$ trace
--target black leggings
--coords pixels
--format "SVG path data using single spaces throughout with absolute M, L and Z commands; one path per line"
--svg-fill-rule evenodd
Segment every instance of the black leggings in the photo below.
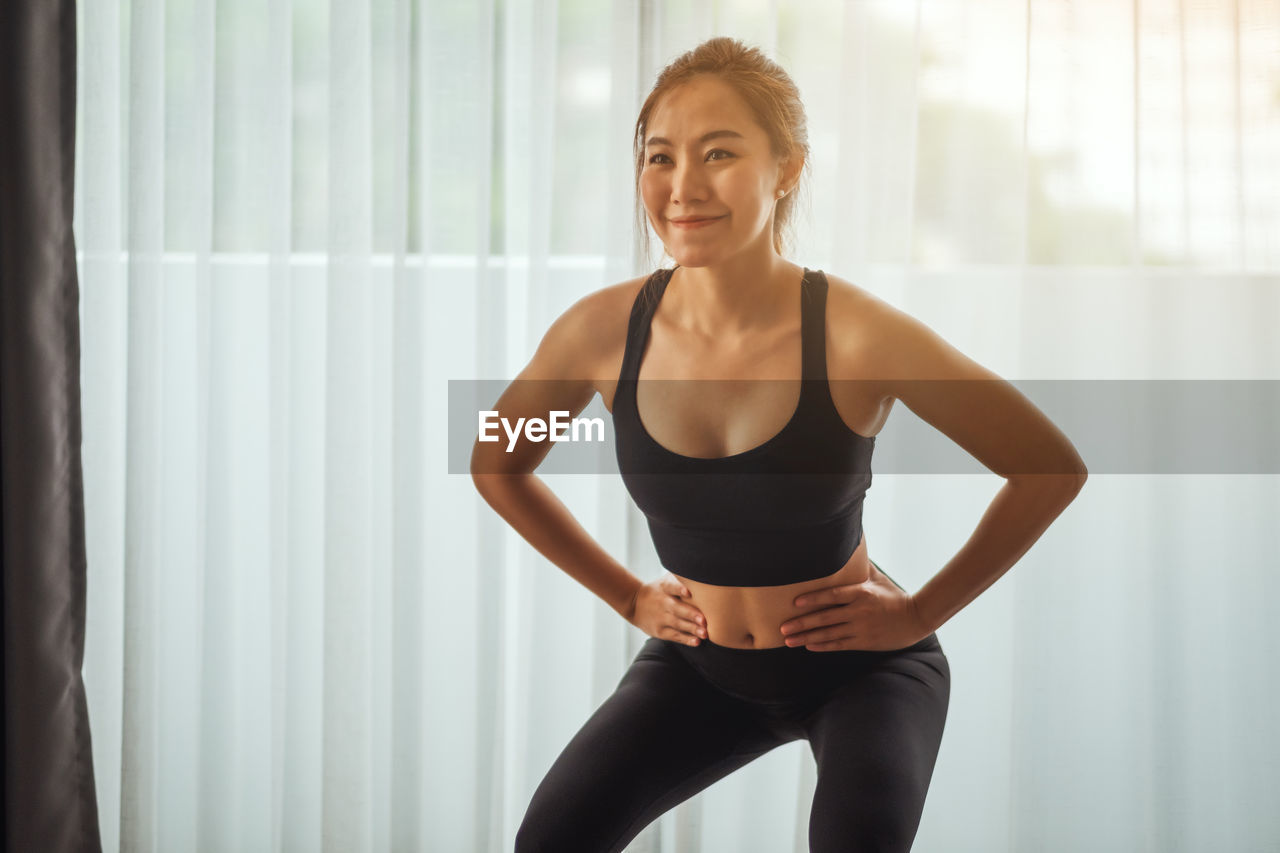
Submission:
M 702 640 L 697 647 L 651 637 L 645 643 L 611 695 L 568 743 L 536 790 L 516 836 L 516 853 L 603 853 L 622 850 L 645 827 L 669 809 L 781 744 L 805 737 L 817 762 L 817 783 L 808 825 L 811 853 L 834 851 L 908 851 L 914 841 L 942 737 L 950 694 L 950 666 L 935 633 L 909 648 L 888 652 L 850 651 L 816 652 L 804 648 L 734 649 Z

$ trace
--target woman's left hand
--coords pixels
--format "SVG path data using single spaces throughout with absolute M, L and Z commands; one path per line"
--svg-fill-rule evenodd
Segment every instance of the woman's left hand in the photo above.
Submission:
M 872 564 L 870 578 L 863 583 L 833 586 L 804 593 L 795 600 L 796 606 L 816 609 L 783 623 L 781 628 L 787 646 L 804 646 L 814 651 L 859 650 L 890 651 L 910 647 L 932 633 L 920 617 L 914 598 L 898 587 Z

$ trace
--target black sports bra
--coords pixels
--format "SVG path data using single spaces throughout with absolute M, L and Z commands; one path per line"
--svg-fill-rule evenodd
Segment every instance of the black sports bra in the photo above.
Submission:
M 619 470 L 630 495 L 646 517 L 658 557 L 670 572 L 698 582 L 726 586 L 769 586 L 796 583 L 830 575 L 842 568 L 862 540 L 862 503 L 871 483 L 870 463 L 875 439 L 855 433 L 844 423 L 831 398 L 826 369 L 825 311 L 828 282 L 823 272 L 805 269 L 801 289 L 802 327 L 802 387 L 799 402 L 789 422 L 774 437 L 747 451 L 720 458 L 690 457 L 668 450 L 651 437 L 639 419 L 636 396 L 639 368 L 647 345 L 652 317 L 674 270 L 659 269 L 648 278 L 633 304 L 622 365 L 612 411 Z

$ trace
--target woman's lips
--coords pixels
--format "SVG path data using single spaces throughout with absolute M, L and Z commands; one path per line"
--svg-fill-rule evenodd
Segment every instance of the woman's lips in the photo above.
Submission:
M 719 217 L 709 218 L 683 222 L 679 221 L 671 220 L 672 225 L 682 229 L 694 229 L 703 227 L 719 221 L 725 217 Z

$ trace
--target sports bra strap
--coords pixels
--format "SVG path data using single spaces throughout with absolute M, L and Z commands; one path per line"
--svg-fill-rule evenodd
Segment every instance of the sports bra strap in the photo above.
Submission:
M 629 320 L 628 331 L 620 377 L 621 381 L 635 381 L 638 377 L 638 370 L 643 348 L 654 312 L 674 270 L 660 268 L 649 276 L 633 303 Z
M 824 273 L 811 271 L 805 268 L 802 286 L 802 377 L 817 383 L 827 380 L 825 334 L 825 305 L 827 293 L 827 282 Z

